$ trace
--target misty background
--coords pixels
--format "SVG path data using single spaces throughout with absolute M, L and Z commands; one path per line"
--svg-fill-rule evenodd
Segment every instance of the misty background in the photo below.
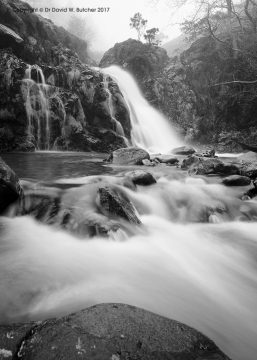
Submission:
M 129 25 L 131 17 L 137 12 L 142 13 L 143 17 L 148 20 L 147 27 L 159 27 L 163 43 L 177 37 L 181 34 L 180 27 L 180 23 L 193 12 L 194 6 L 193 2 L 183 2 L 179 7 L 176 1 L 162 0 L 138 0 L 137 2 L 114 0 L 87 0 L 86 2 L 82 0 L 49 0 L 45 3 L 40 0 L 26 0 L 33 7 L 63 8 L 68 7 L 91 8 L 103 7 L 110 8 L 109 12 L 95 13 L 68 13 L 46 12 L 41 13 L 42 16 L 49 18 L 57 25 L 62 26 L 70 32 L 79 37 L 87 41 L 89 49 L 94 58 L 101 58 L 102 54 L 116 43 L 121 42 L 129 38 L 138 38 L 135 30 L 131 29 Z

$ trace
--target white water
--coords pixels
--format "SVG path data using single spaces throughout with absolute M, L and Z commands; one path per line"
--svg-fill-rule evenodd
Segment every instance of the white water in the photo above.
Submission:
M 22 89 L 28 121 L 28 136 L 35 136 L 36 141 L 38 149 L 50 150 L 50 113 L 48 97 L 48 85 L 46 84 L 44 75 L 42 69 L 37 65 L 29 65 L 25 72 L 25 77 L 22 84 Z M 32 78 L 32 69 L 36 70 L 37 76 L 37 81 L 35 82 Z
M 135 192 L 122 186 L 122 177 L 116 177 L 116 186 L 120 186 L 135 205 L 143 223 L 143 228 L 136 230 L 124 242 L 98 238 L 81 240 L 59 229 L 38 223 L 28 217 L 10 219 L 2 218 L 0 225 L 0 322 L 34 319 L 43 319 L 81 309 L 93 304 L 104 302 L 120 302 L 135 305 L 183 322 L 196 328 L 216 342 L 218 346 L 235 360 L 256 360 L 257 314 L 256 310 L 257 296 L 257 224 L 235 220 L 243 216 L 248 220 L 256 218 L 257 210 L 257 202 L 243 202 L 235 197 L 233 191 L 217 184 L 209 184 L 201 179 L 170 180 L 166 177 L 160 179 L 156 185 L 139 189 Z M 99 182 L 113 184 L 115 178 L 106 176 L 99 178 L 94 176 L 81 179 L 85 185 L 79 188 L 68 190 L 64 200 L 65 206 L 74 209 L 75 215 L 81 219 L 95 216 L 96 211 L 95 198 Z M 197 223 L 206 209 L 212 214 L 219 208 L 220 224 Z M 119 239 L 119 234 L 115 235 L 114 239 Z
M 141 147 L 151 152 L 158 152 L 167 153 L 173 148 L 179 146 L 181 144 L 172 127 L 164 116 L 150 105 L 143 96 L 134 78 L 126 71 L 117 66 L 112 66 L 100 70 L 105 74 L 107 74 L 116 81 L 123 95 L 129 111 L 132 129 L 131 138 L 133 145 Z

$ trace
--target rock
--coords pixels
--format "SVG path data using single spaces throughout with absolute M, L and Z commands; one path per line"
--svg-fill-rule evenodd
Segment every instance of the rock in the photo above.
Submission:
M 210 149 L 212 150 L 207 150 L 203 152 L 199 153 L 198 152 L 194 154 L 197 156 L 202 157 L 211 157 L 211 158 L 215 157 L 215 149 Z
M 237 159 L 244 162 L 257 162 L 257 153 L 255 152 L 250 152 L 252 151 L 245 153 L 241 155 L 239 155 Z
M 255 179 L 257 176 L 257 162 L 253 163 L 245 163 L 240 165 L 240 174 L 244 176 L 250 177 L 251 179 Z
M 143 149 L 135 147 L 131 147 L 127 148 L 121 148 L 117 150 L 116 150 L 112 153 L 111 158 L 113 164 L 122 165 L 142 165 L 142 161 L 146 159 L 150 161 L 150 156 L 147 151 Z
M 174 359 L 181 360 L 205 360 L 209 359 L 222 360 L 230 359 L 209 339 L 194 329 L 183 324 L 132 306 L 121 304 L 100 304 L 70 315 L 41 322 L 22 325 L 6 326 L 0 326 L 0 344 L 7 351 L 12 351 L 14 357 L 30 360 L 53 360 L 60 359 L 67 360 L 80 358 L 84 359 L 113 360 L 137 359 L 160 360 Z M 13 334 L 13 341 L 6 340 L 7 334 Z
M 186 170 L 190 169 L 194 164 L 196 167 L 197 163 L 198 165 L 200 161 L 199 157 L 195 156 L 196 155 L 191 155 L 184 159 L 183 160 L 181 165 L 181 169 Z
M 156 163 L 147 159 L 143 160 L 142 159 L 142 164 L 146 166 L 155 166 L 156 164 Z
M 240 174 L 240 168 L 238 165 L 230 163 L 225 163 L 220 160 L 221 159 L 213 158 L 198 157 L 194 155 L 184 160 L 183 161 L 181 167 L 181 168 L 185 170 L 188 169 L 191 174 L 200 175 L 207 175 L 214 174 L 225 175 L 229 175 Z
M 246 186 L 251 184 L 251 179 L 249 177 L 238 175 L 232 175 L 223 179 L 222 183 L 227 186 Z
M 158 162 L 167 164 L 171 165 L 175 165 L 180 162 L 179 161 L 178 159 L 172 156 L 168 155 L 158 155 L 152 159 L 154 160 L 158 160 Z
M 143 170 L 134 170 L 136 171 L 132 171 L 125 174 L 126 177 L 132 180 L 132 182 L 136 185 L 144 185 L 142 186 L 151 185 L 157 182 L 156 181 L 156 180 L 151 173 L 147 172 Z
M 188 146 L 180 146 L 182 147 L 175 148 L 171 150 L 171 153 L 177 155 L 191 155 L 195 153 L 197 151 L 193 148 Z
M 2 24 L 0 24 L 0 38 L 4 36 L 5 37 L 13 39 L 14 41 L 18 43 L 22 43 L 23 41 L 23 39 L 16 33 L 13 30 L 6 26 Z
M 107 51 L 104 55 L 100 62 L 100 67 L 107 67 L 111 65 L 119 65 L 127 69 L 138 79 L 150 77 L 162 70 L 166 64 L 169 58 L 168 58 L 166 50 L 160 47 L 142 43 L 143 42 L 133 39 L 129 39 L 123 42 L 115 44 L 115 46 Z
M 98 190 L 98 195 L 96 201 L 100 211 L 106 216 L 109 217 L 120 218 L 125 220 L 131 223 L 139 225 L 141 222 L 136 214 L 136 210 L 134 206 L 122 191 L 118 190 L 117 188 L 111 187 L 105 186 L 107 187 L 100 187 Z
M 23 194 L 23 193 L 19 180 L 17 176 L 11 168 L 0 158 L 0 213 L 2 213 L 10 204 L 14 203 L 17 199 L 22 198 Z

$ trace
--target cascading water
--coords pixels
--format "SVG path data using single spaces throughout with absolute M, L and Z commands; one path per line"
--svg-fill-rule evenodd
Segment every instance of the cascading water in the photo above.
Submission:
M 29 65 L 25 72 L 25 76 L 23 80 L 22 87 L 22 91 L 25 103 L 25 107 L 27 115 L 28 123 L 28 133 L 29 137 L 34 137 L 37 145 L 37 149 L 48 150 L 50 149 L 50 114 L 48 96 L 48 85 L 46 84 L 44 75 L 42 69 L 37 65 Z M 34 69 L 36 72 L 36 82 L 32 78 L 32 72 Z
M 168 121 L 164 116 L 150 105 L 143 96 L 136 82 L 130 74 L 126 71 L 117 66 L 111 66 L 101 70 L 103 73 L 108 75 L 116 81 L 123 95 L 129 111 L 130 115 L 132 129 L 131 138 L 133 145 L 141 147 L 151 152 L 155 152 L 168 153 L 173 148 L 181 145 L 179 140 Z

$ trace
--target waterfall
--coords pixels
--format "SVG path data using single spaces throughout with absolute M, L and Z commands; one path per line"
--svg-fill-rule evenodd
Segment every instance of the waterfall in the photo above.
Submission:
M 48 97 L 48 85 L 46 84 L 44 75 L 42 69 L 37 65 L 29 65 L 25 72 L 25 76 L 22 83 L 22 90 L 24 101 L 28 122 L 28 134 L 30 138 L 35 137 L 37 149 L 48 150 L 50 149 L 50 113 Z M 36 82 L 32 78 L 32 72 L 34 69 L 36 72 Z
M 143 96 L 136 82 L 130 74 L 126 71 L 117 66 L 112 66 L 100 70 L 105 74 L 107 74 L 116 81 L 122 93 L 130 115 L 132 129 L 131 134 L 132 145 L 144 148 L 150 152 L 158 152 L 167 153 L 173 148 L 179 146 L 181 144 L 174 131 L 165 116 L 151 106 Z

